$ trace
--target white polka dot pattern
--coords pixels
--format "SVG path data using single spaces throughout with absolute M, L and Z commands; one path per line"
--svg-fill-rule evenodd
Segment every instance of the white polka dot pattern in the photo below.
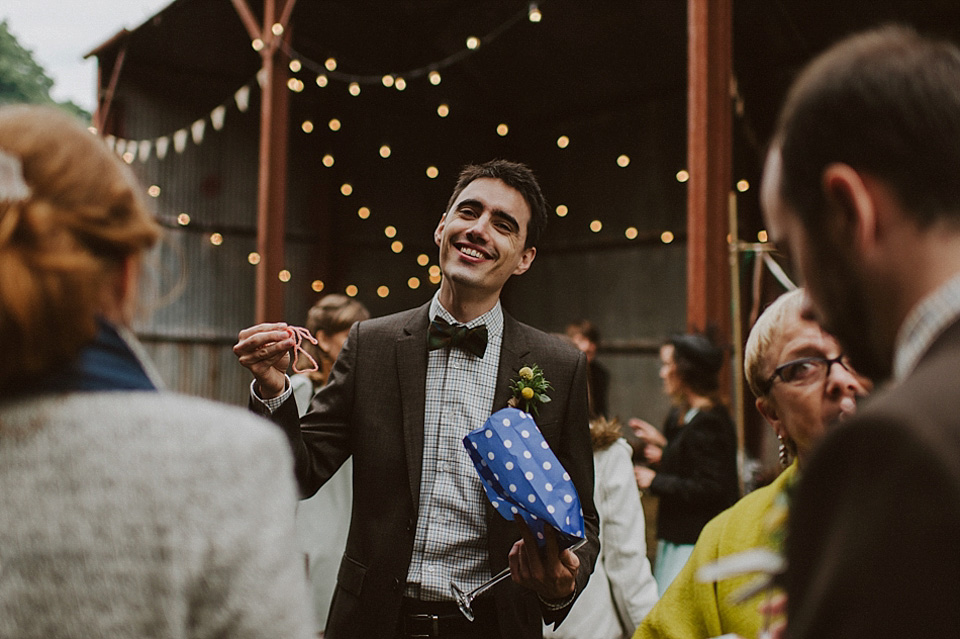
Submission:
M 562 548 L 571 545 L 584 536 L 584 523 L 578 495 L 570 477 L 544 439 L 531 415 L 513 408 L 507 408 L 494 413 L 481 428 L 474 430 L 464 437 L 463 443 L 476 468 L 488 497 L 495 509 L 509 521 L 518 512 L 536 535 L 539 543 L 545 544 L 543 532 L 546 523 L 559 530 L 558 540 Z

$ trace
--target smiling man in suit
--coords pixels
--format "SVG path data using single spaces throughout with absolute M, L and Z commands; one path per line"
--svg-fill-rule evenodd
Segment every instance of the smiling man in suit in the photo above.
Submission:
M 816 58 L 799 77 L 788 95 L 768 157 L 761 193 L 767 225 L 775 242 L 788 250 L 805 279 L 812 303 L 825 328 L 835 334 L 859 371 L 887 384 L 856 416 L 826 438 L 806 468 L 792 508 L 788 538 L 788 638 L 797 639 L 960 636 L 960 398 L 960 178 L 960 49 L 951 43 L 926 38 L 904 27 L 888 27 L 850 37 Z
M 588 418 L 585 359 L 580 352 L 556 338 L 518 322 L 502 311 L 499 293 L 509 278 L 530 269 L 547 216 L 545 201 L 533 173 L 522 164 L 498 160 L 464 168 L 434 235 L 444 278 L 435 297 L 421 307 L 354 325 L 328 383 L 313 399 L 309 412 L 299 421 L 285 374 L 293 341 L 282 324 L 263 324 L 242 331 L 234 349 L 241 363 L 253 372 L 252 405 L 285 428 L 295 454 L 297 476 L 304 497 L 314 494 L 348 457 L 353 456 L 354 498 L 351 526 L 326 631 L 327 638 L 413 637 L 533 639 L 541 637 L 541 622 L 561 622 L 589 578 L 599 548 Z M 538 364 L 553 386 L 552 401 L 541 406 L 537 420 L 543 435 L 572 478 L 582 501 L 588 543 L 576 551 L 559 550 L 551 535 L 544 551 L 516 524 L 502 519 L 490 506 L 461 439 L 509 400 L 509 383 L 522 367 Z M 509 565 L 513 581 L 494 588 L 475 602 L 476 620 L 471 623 L 460 614 L 450 590 L 451 580 L 467 592 Z

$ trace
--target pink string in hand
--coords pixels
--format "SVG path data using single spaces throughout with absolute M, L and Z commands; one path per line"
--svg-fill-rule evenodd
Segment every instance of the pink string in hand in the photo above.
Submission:
M 315 359 L 302 347 L 302 342 L 305 338 L 315 345 L 319 344 L 317 340 L 307 328 L 296 326 L 288 326 L 286 329 L 295 340 L 292 371 L 298 374 L 317 371 L 319 370 L 319 366 Z M 301 370 L 296 367 L 300 352 L 311 362 L 311 367 Z

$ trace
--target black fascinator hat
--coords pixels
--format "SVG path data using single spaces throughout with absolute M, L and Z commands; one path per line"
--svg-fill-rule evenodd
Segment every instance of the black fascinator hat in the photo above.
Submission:
M 674 346 L 674 361 L 677 367 L 677 372 L 681 380 L 685 384 L 695 393 L 705 395 L 715 392 L 719 386 L 719 373 L 724 363 L 724 351 L 705 335 L 700 333 L 672 335 L 665 343 Z

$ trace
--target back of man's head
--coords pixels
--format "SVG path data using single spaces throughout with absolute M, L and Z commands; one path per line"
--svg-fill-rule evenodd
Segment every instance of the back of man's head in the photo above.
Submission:
M 960 49 L 951 43 L 924 38 L 908 27 L 888 26 L 847 38 L 817 57 L 794 82 L 781 113 L 772 145 L 781 151 L 782 167 L 780 197 L 798 212 L 808 229 L 820 228 L 826 207 L 821 182 L 823 171 L 830 163 L 839 162 L 884 181 L 895 192 L 906 211 L 922 229 L 939 220 L 953 218 L 960 222 L 960 182 L 955 175 L 960 164 Z
M 525 164 L 498 159 L 481 164 L 465 166 L 461 171 L 455 188 L 448 202 L 446 212 L 450 211 L 462 191 L 473 181 L 482 178 L 498 179 L 521 194 L 530 208 L 531 218 L 527 228 L 525 247 L 536 247 L 547 224 L 548 218 L 547 205 L 538 182 L 531 169 Z

